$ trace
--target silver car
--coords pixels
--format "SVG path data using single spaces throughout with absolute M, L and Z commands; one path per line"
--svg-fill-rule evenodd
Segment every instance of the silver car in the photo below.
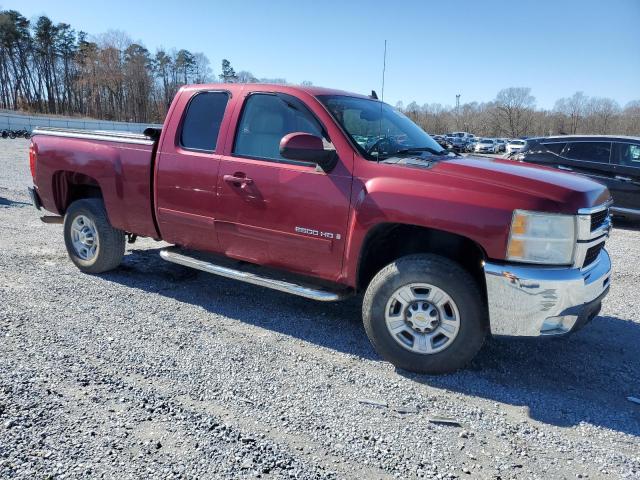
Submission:
M 487 138 L 482 138 L 476 145 L 474 151 L 477 153 L 498 153 L 498 146 L 497 142 L 493 139 Z
M 506 154 L 508 155 L 522 151 L 524 148 L 526 143 L 525 140 L 516 139 L 512 139 L 506 146 Z

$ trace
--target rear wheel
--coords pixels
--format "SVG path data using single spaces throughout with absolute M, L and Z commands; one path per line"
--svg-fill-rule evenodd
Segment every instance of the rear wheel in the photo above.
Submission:
M 451 372 L 465 366 L 480 350 L 487 332 L 487 320 L 486 309 L 476 282 L 467 271 L 455 262 L 436 255 L 421 254 L 402 257 L 381 270 L 370 283 L 363 300 L 363 318 L 366 332 L 375 348 L 384 358 L 400 368 L 414 372 L 435 374 Z
M 69 257 L 80 270 L 87 273 L 101 273 L 114 269 L 121 263 L 125 250 L 125 235 L 123 231 L 113 228 L 109 222 L 102 200 L 92 198 L 79 200 L 72 203 L 66 213 L 64 221 L 64 238 Z

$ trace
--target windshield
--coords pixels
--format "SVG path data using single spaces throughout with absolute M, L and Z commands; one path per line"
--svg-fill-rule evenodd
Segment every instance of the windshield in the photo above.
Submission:
M 525 142 L 523 141 L 515 140 L 517 141 L 512 141 L 511 144 L 514 145 L 524 145 Z
M 492 144 L 495 142 L 492 140 L 488 139 L 484 139 L 480 142 L 486 144 Z
M 417 125 L 399 111 L 382 102 L 370 99 L 337 95 L 317 97 L 351 138 L 367 159 L 377 159 L 388 158 L 395 155 L 425 152 L 437 155 L 445 155 L 449 153 Z

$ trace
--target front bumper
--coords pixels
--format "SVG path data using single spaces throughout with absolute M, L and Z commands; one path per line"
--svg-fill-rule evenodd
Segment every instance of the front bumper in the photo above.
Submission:
M 585 269 L 527 266 L 510 263 L 506 264 L 485 263 L 484 267 L 490 319 L 491 333 L 495 335 L 522 336 L 535 336 L 564 334 L 578 329 L 589 321 L 599 313 L 601 301 L 609 291 L 611 262 L 608 254 L 604 248 L 595 262 Z

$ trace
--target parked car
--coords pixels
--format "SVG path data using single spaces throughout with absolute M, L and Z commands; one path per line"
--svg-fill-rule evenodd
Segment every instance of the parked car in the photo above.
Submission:
M 471 153 L 475 151 L 475 148 L 478 143 L 479 139 L 478 139 L 475 137 L 474 137 L 468 140 L 465 150 L 466 152 Z
M 640 137 L 612 136 L 555 136 L 557 137 L 531 138 L 526 141 L 526 145 L 517 158 L 526 162 L 550 166 L 566 171 L 570 171 L 588 176 L 606 185 L 611 192 L 614 202 L 611 211 L 615 214 L 640 221 Z
M 468 141 L 467 139 L 462 137 L 455 136 L 450 138 L 447 144 L 447 148 L 456 152 L 462 152 L 466 151 L 466 148 Z
M 474 135 L 467 132 L 454 132 L 451 134 L 454 138 L 455 137 L 466 139 L 473 138 L 474 136 Z
M 499 153 L 501 152 L 505 152 L 506 148 L 507 141 L 505 139 L 499 138 L 495 140 L 497 148 L 497 152 Z
M 475 153 L 498 153 L 498 147 L 496 141 L 493 139 L 487 138 L 483 138 L 478 141 L 475 147 Z
M 519 153 L 525 146 L 526 141 L 525 140 L 517 139 L 511 139 L 507 144 L 505 149 L 505 153 L 508 155 L 513 155 L 511 154 Z
M 34 131 L 28 156 L 34 186 L 28 189 L 34 205 L 54 213 L 43 218 L 46 223 L 63 223 L 63 238 L 71 261 L 83 272 L 95 274 L 115 269 L 122 261 L 126 244 L 141 235 L 174 244 L 160 249 L 162 259 L 199 270 L 320 301 L 336 301 L 362 291 L 364 329 L 381 356 L 403 369 L 434 374 L 462 368 L 480 349 L 488 332 L 496 335 L 543 336 L 564 334 L 580 328 L 596 316 L 609 289 L 611 263 L 604 247 L 609 231 L 607 187 L 586 178 L 508 161 L 460 157 L 444 149 L 408 118 L 377 99 L 323 88 L 260 84 L 212 84 L 182 87 L 175 96 L 162 129 L 146 129 L 145 134 L 44 128 Z M 83 296 L 83 304 L 91 306 L 91 296 Z
M 442 135 L 435 135 L 431 137 L 442 147 L 447 149 L 448 143 Z

